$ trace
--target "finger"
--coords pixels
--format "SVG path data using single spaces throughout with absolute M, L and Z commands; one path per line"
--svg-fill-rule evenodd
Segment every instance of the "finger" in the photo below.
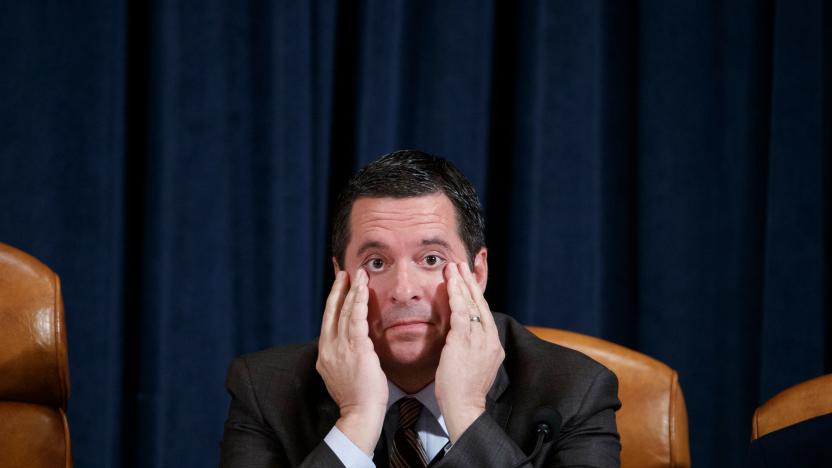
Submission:
M 470 321 L 469 312 L 469 301 L 465 298 L 462 286 L 462 279 L 459 275 L 457 267 L 455 263 L 449 263 L 445 269 L 446 275 L 446 286 L 448 293 L 451 311 L 450 322 L 451 328 L 461 331 L 466 332 L 471 328 L 468 325 Z
M 337 328 L 338 338 L 348 339 L 348 325 L 355 301 L 355 296 L 358 282 L 356 273 L 352 279 L 350 288 L 347 294 L 340 312 Z
M 477 323 L 477 328 L 482 329 L 481 317 L 482 313 L 480 312 L 479 307 L 475 301 L 471 292 L 462 275 L 462 273 L 466 267 L 462 264 L 456 264 L 459 283 L 460 294 L 466 304 L 467 314 L 467 318 L 471 324 Z M 472 320 L 475 316 L 478 320 Z
M 342 270 L 337 272 L 333 285 L 326 301 L 323 315 L 320 335 L 322 339 L 329 339 L 335 336 L 339 313 L 343 305 L 349 281 L 349 277 L 345 271 Z
M 459 266 L 468 291 L 472 299 L 476 305 L 480 315 L 483 327 L 487 329 L 496 326 L 488 304 L 479 285 L 469 267 L 466 262 L 463 266 Z
M 359 338 L 368 336 L 368 304 L 369 294 L 367 273 L 360 269 L 356 277 L 357 286 L 351 313 L 349 319 L 349 339 Z

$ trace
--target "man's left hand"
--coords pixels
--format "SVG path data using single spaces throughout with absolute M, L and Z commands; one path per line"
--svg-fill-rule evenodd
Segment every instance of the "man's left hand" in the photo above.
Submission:
M 435 386 L 436 396 L 447 426 L 451 443 L 455 443 L 466 429 L 485 411 L 486 396 L 494 381 L 505 354 L 499 339 L 497 328 L 488 305 L 477 282 L 466 263 L 449 263 L 444 270 L 451 312 L 449 330 L 436 373 Z

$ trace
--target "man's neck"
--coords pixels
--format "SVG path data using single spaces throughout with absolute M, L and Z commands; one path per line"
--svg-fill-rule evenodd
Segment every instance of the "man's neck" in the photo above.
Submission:
M 409 372 L 405 369 L 399 372 L 392 370 L 384 369 L 386 375 L 388 379 L 403 391 L 409 394 L 415 394 L 435 380 L 435 368 L 427 372 Z

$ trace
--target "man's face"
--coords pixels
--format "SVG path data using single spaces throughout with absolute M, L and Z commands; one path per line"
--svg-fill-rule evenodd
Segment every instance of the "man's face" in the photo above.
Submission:
M 436 369 L 449 327 L 450 309 L 443 271 L 448 262 L 463 263 L 467 261 L 466 249 L 458 233 L 455 209 L 449 198 L 442 193 L 406 198 L 360 198 L 353 203 L 350 220 L 351 235 L 346 250 L 344 268 L 352 277 L 358 268 L 364 268 L 368 275 L 370 292 L 368 310 L 369 335 L 384 369 L 400 371 L 404 369 L 423 370 Z M 487 278 L 486 251 L 483 247 L 476 257 L 474 273 L 483 291 Z

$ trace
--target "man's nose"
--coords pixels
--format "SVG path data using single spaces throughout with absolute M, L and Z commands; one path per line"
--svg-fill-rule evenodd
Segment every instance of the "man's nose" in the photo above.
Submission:
M 418 288 L 415 282 L 414 283 L 415 278 L 408 266 L 399 264 L 395 269 L 394 284 L 392 290 L 392 299 L 394 303 L 400 303 L 404 304 L 413 301 L 419 300 Z

